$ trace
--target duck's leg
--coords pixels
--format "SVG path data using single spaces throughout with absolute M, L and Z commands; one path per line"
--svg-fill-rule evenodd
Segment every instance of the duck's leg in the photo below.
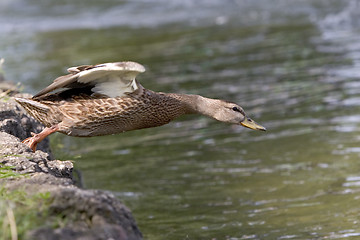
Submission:
M 38 134 L 32 133 L 32 137 L 26 138 L 26 139 L 21 142 L 25 144 L 34 152 L 36 151 L 37 144 L 39 143 L 49 135 L 59 130 L 58 125 L 56 125 L 49 128 L 47 127 L 42 131 L 39 133 Z

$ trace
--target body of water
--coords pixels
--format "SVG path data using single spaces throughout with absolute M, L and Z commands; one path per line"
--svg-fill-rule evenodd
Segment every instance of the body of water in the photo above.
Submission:
M 148 70 L 138 78 L 144 87 L 157 91 L 189 93 L 224 99 L 239 103 L 254 120 L 267 127 L 268 132 L 257 132 L 237 126 L 228 125 L 200 116 L 186 116 L 163 127 L 130 132 L 118 135 L 93 138 L 73 138 L 58 134 L 51 137 L 55 157 L 66 160 L 75 159 L 75 165 L 83 174 L 84 187 L 110 190 L 132 210 L 145 239 L 341 239 L 360 236 L 359 208 L 360 198 L 360 124 L 360 1 L 279 1 L 214 0 L 208 1 L 114 1 L 73 1 L 63 0 L 53 3 L 43 0 L 6 0 L 0 2 L 0 56 L 5 58 L 6 78 L 23 84 L 25 91 L 34 93 L 47 85 L 70 66 L 128 60 L 142 63 Z

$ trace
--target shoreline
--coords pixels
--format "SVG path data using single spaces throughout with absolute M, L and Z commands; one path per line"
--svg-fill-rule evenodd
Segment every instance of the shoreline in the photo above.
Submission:
M 0 238 L 19 239 L 37 239 L 41 240 L 62 239 L 104 239 L 135 240 L 142 239 L 142 235 L 129 209 L 110 192 L 99 190 L 86 190 L 76 186 L 76 181 L 73 176 L 74 167 L 71 161 L 64 161 L 56 160 L 52 154 L 48 138 L 41 142 L 38 146 L 37 150 L 34 154 L 21 140 L 29 137 L 31 132 L 40 132 L 43 126 L 34 119 L 28 116 L 25 111 L 18 106 L 13 99 L 13 96 L 31 96 L 27 94 L 19 94 L 14 86 L 7 82 L 0 82 L 0 188 L 2 196 L 0 203 L 0 222 L 6 231 L 0 234 Z

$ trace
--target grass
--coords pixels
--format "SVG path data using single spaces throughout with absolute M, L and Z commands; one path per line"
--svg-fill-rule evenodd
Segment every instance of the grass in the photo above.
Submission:
M 10 96 L 11 90 L 6 90 L 8 91 L 0 92 L 0 101 L 5 102 L 9 101 L 10 100 Z
M 0 165 L 0 179 L 9 178 L 14 178 L 24 176 L 24 174 L 22 174 L 18 173 L 13 170 L 15 168 L 11 166 L 5 166 L 1 164 Z
M 49 225 L 48 212 L 48 208 L 52 200 L 49 192 L 41 193 L 30 195 L 23 190 L 8 191 L 5 187 L 0 187 L 0 239 L 9 239 L 13 240 L 24 239 L 26 232 L 37 227 Z
M 52 224 L 48 217 L 49 215 L 48 208 L 52 200 L 49 192 L 33 194 L 29 194 L 23 189 L 19 189 L 11 191 L 5 187 L 0 185 L 0 239 L 7 239 L 15 240 L 24 239 L 26 232 L 37 227 L 44 226 L 59 225 L 57 224 Z M 14 167 L 0 164 L 0 179 L 12 179 L 26 176 L 26 174 L 21 174 L 14 171 Z
M 9 101 L 12 97 L 13 94 L 14 96 L 14 92 L 16 88 L 16 92 L 21 92 L 19 93 L 23 92 L 23 86 L 19 83 L 17 83 L 15 87 L 11 89 L 5 90 L 1 90 L 0 88 L 0 102 L 5 102 L 5 103 Z

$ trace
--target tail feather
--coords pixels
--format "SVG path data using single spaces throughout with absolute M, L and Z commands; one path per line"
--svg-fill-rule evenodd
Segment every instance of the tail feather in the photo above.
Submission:
M 27 98 L 15 98 L 15 101 L 21 105 L 28 113 L 41 122 L 43 122 L 42 119 L 46 118 L 50 111 L 50 108 L 44 104 L 41 103 L 37 101 Z
M 49 107 L 44 104 L 41 103 L 28 98 L 15 98 L 16 103 L 17 102 L 27 110 L 30 111 L 33 109 L 39 111 L 43 111 L 47 112 L 49 111 Z

